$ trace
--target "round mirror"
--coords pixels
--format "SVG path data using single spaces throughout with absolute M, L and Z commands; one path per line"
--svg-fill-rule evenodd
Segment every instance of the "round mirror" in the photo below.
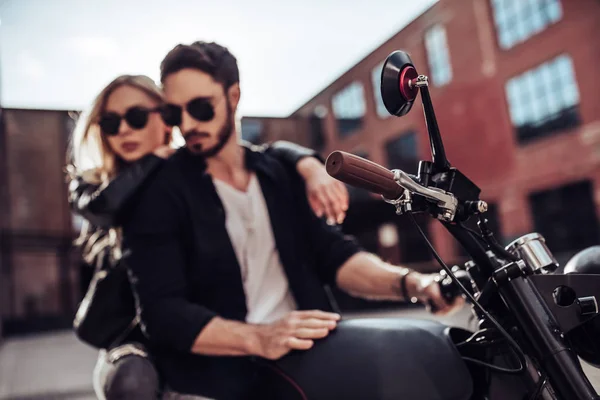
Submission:
M 415 85 L 410 85 L 410 81 L 416 79 L 418 75 L 410 57 L 406 52 L 400 51 L 395 51 L 388 56 L 383 65 L 381 80 L 381 94 L 385 107 L 390 114 L 397 116 L 403 116 L 409 112 L 418 93 L 418 89 Z

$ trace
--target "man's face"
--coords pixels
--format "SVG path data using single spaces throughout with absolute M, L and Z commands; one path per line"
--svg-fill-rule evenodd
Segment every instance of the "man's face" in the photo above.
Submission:
M 208 158 L 218 154 L 231 137 L 234 126 L 234 115 L 229 97 L 221 84 L 217 82 L 208 74 L 196 69 L 184 69 L 178 72 L 168 75 L 164 82 L 164 89 L 167 102 L 174 111 L 179 107 L 174 107 L 179 105 L 181 118 L 178 124 L 186 143 L 186 147 L 194 153 Z

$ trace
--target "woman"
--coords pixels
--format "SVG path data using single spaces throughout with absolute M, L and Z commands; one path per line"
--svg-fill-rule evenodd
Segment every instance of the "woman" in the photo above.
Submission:
M 135 303 L 121 258 L 119 223 L 125 216 L 127 208 L 134 202 L 136 192 L 174 151 L 172 130 L 161 119 L 162 92 L 149 77 L 127 75 L 116 78 L 98 95 L 89 111 L 80 117 L 74 132 L 69 156 L 71 164 L 67 168 L 70 176 L 69 201 L 72 209 L 87 220 L 77 243 L 82 246 L 84 261 L 95 266 L 94 276 L 74 322 L 75 330 L 81 339 L 101 349 L 94 375 L 94 386 L 98 398 L 150 399 L 158 397 L 160 392 L 159 378 L 146 349 L 146 340 L 139 326 Z M 264 150 L 279 158 L 289 167 L 295 168 L 306 181 L 307 193 L 311 206 L 318 216 L 325 215 L 330 222 L 342 223 L 348 204 L 348 194 L 344 186 L 327 175 L 322 164 L 309 149 L 285 142 L 277 142 Z

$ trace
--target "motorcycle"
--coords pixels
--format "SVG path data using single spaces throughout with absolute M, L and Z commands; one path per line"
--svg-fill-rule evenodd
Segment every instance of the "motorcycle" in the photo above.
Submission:
M 368 160 L 340 151 L 331 152 L 326 162 L 327 173 L 343 182 L 379 194 L 401 214 L 407 214 L 426 213 L 438 220 L 460 243 L 473 259 L 462 266 L 448 267 L 421 230 L 422 235 L 442 269 L 438 280 L 444 296 L 450 301 L 460 294 L 466 298 L 478 323 L 475 331 L 446 326 L 438 322 L 413 319 L 359 319 L 342 321 L 327 339 L 317 342 L 311 351 L 292 353 L 270 366 L 280 379 L 272 383 L 275 391 L 280 388 L 286 399 L 328 399 L 475 400 L 543 399 L 548 400 L 600 399 L 581 367 L 579 358 L 600 369 L 600 318 L 598 304 L 600 293 L 600 248 L 589 249 L 570 260 L 562 274 L 556 272 L 558 265 L 541 234 L 533 233 L 520 237 L 504 248 L 497 242 L 485 219 L 487 205 L 480 197 L 481 189 L 447 160 L 430 95 L 427 76 L 418 74 L 408 54 L 402 51 L 394 51 L 385 61 L 381 77 L 381 94 L 388 113 L 400 117 L 408 113 L 420 92 L 430 140 L 432 161 L 420 161 L 417 177 L 398 170 L 389 170 Z M 464 225 L 469 218 L 477 218 L 479 231 Z

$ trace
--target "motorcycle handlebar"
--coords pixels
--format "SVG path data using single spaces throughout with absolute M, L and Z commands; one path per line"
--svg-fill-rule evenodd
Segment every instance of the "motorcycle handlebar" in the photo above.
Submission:
M 391 200 L 398 199 L 402 194 L 404 189 L 398 185 L 394 179 L 394 173 L 378 164 L 358 156 L 348 153 L 340 151 L 333 151 L 326 160 L 326 169 L 329 175 L 341 181 L 356 187 L 362 188 L 381 195 L 385 198 Z
M 448 304 L 452 303 L 454 299 L 462 294 L 462 291 L 456 283 L 448 276 L 446 272 L 442 270 L 437 276 L 436 280 L 439 286 L 441 295 Z M 473 288 L 472 278 L 466 270 L 460 269 L 456 270 L 452 269 L 455 276 L 469 291 L 473 295 L 475 292 Z M 428 304 L 432 312 L 437 312 L 437 307 L 430 301 Z

